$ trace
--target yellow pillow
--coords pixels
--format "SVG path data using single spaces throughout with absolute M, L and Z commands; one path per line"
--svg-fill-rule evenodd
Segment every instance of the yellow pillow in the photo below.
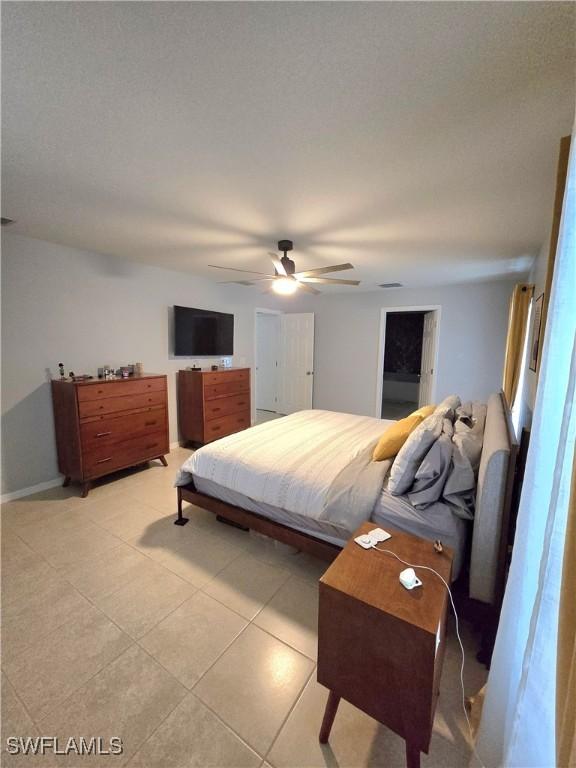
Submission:
M 373 452 L 372 460 L 377 461 L 381 461 L 395 456 L 399 451 L 408 438 L 410 434 L 421 422 L 424 418 L 419 414 L 412 414 L 396 422 L 387 429 L 380 439 Z
M 437 406 L 435 405 L 426 405 L 413 412 L 410 416 L 420 416 L 424 419 L 433 414 Z

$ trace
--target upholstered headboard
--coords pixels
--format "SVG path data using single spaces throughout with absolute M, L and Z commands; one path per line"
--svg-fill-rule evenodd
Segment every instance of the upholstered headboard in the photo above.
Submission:
M 510 503 L 517 445 L 511 425 L 509 410 L 502 393 L 491 395 L 488 401 L 483 446 L 478 477 L 475 518 L 473 528 L 469 591 L 470 597 L 492 605 L 500 600 L 503 587 Z

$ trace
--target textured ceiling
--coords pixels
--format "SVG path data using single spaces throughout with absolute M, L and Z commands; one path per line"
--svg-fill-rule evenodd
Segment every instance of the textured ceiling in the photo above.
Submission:
M 222 278 L 206 265 L 212 262 L 260 270 L 270 268 L 266 253 L 279 238 L 293 238 L 298 269 L 352 260 L 365 289 L 391 280 L 416 285 L 486 279 L 525 270 L 546 236 L 551 215 L 559 138 L 571 131 L 574 114 L 574 4 L 549 2 L 392 3 L 226 2 L 3 2 L 2 9 L 3 215 L 16 220 L 12 231 L 81 248 Z

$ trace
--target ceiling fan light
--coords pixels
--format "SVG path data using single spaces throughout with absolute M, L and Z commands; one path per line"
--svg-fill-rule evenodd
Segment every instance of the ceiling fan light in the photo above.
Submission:
M 293 294 L 297 291 L 298 287 L 298 282 L 291 278 L 281 278 L 283 279 L 278 279 L 273 282 L 272 288 L 275 293 L 282 295 L 289 295 Z

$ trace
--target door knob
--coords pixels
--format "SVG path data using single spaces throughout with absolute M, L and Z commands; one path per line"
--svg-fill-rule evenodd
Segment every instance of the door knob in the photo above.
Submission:
M 310 376 L 308 375 L 313 375 L 313 371 L 308 371 L 307 370 L 306 375 Z

